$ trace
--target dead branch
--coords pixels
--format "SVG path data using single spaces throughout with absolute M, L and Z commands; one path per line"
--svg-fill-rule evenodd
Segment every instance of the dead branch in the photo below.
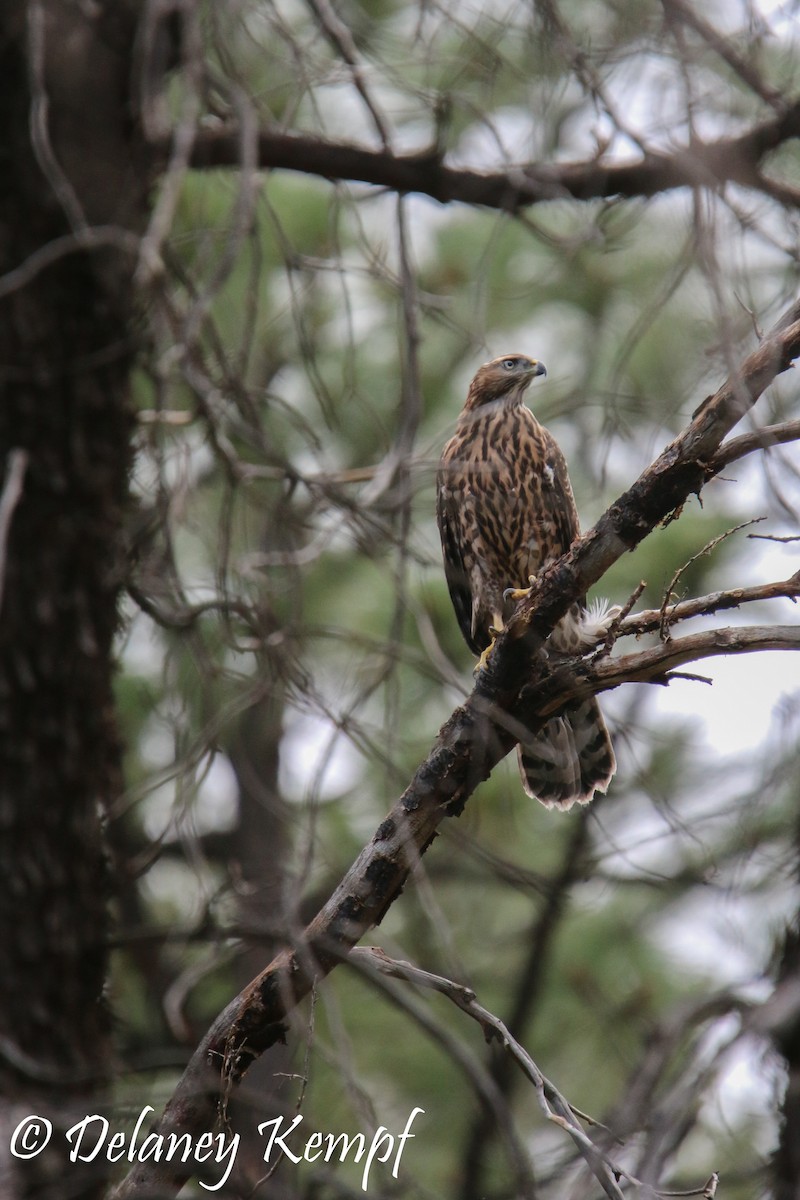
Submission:
M 502 1020 L 478 1003 L 475 992 L 469 988 L 401 961 L 393 960 L 376 946 L 351 951 L 350 959 L 367 970 L 377 971 L 438 992 L 445 996 L 480 1025 L 487 1041 L 497 1041 L 507 1050 L 534 1087 L 540 1107 L 546 1118 L 566 1131 L 572 1139 L 610 1200 L 624 1200 L 619 1188 L 611 1167 L 580 1125 L 579 1115 L 593 1125 L 601 1124 L 575 1110 L 552 1083 L 547 1079 L 521 1044 L 512 1036 Z
M 447 978 L 426 971 L 407 962 L 394 960 L 377 947 L 365 947 L 352 950 L 348 959 L 367 972 L 377 972 L 442 994 L 481 1026 L 486 1040 L 498 1042 L 534 1086 L 539 1105 L 547 1120 L 559 1126 L 570 1136 L 606 1195 L 615 1200 L 622 1200 L 623 1194 L 618 1185 L 620 1178 L 642 1190 L 641 1194 L 651 1200 L 664 1197 L 693 1196 L 714 1196 L 718 1179 L 715 1173 L 703 1184 L 694 1189 L 678 1192 L 656 1190 L 645 1184 L 608 1158 L 587 1135 L 580 1122 L 608 1131 L 604 1125 L 573 1106 L 544 1074 L 521 1044 L 511 1034 L 504 1022 L 479 1003 L 473 990 Z
M 438 1048 L 444 1051 L 463 1072 L 481 1103 L 481 1107 L 495 1126 L 503 1143 L 515 1176 L 515 1194 L 519 1200 L 525 1200 L 535 1194 L 535 1184 L 529 1156 L 515 1128 L 514 1119 L 504 1092 L 498 1085 L 497 1081 L 478 1056 L 465 1045 L 444 1022 L 433 1017 L 428 1006 L 424 1006 L 405 988 L 391 982 L 389 972 L 376 970 L 371 958 L 372 948 L 351 952 L 347 962 L 361 970 L 367 979 L 379 984 L 381 993 L 399 1008 L 430 1036 Z
M 731 463 L 755 451 L 767 449 L 772 446 L 800 440 L 800 420 L 792 420 L 763 427 L 751 433 L 741 435 L 724 443 L 709 464 L 709 471 L 715 475 Z
M 728 181 L 759 190 L 768 190 L 778 201 L 793 202 L 794 191 L 765 180 L 758 169 L 765 154 L 800 133 L 800 100 L 788 101 L 782 111 L 737 136 L 704 143 L 698 139 L 670 153 L 646 151 L 640 159 L 626 163 L 605 163 L 602 158 L 584 162 L 539 164 L 535 162 L 493 173 L 449 167 L 439 149 L 404 155 L 324 139 L 313 135 L 289 134 L 276 130 L 260 131 L 258 160 L 261 168 L 292 170 L 329 179 L 362 182 L 404 193 L 425 193 L 445 205 L 454 201 L 513 212 L 537 203 L 570 197 L 581 200 L 602 197 L 648 197 L 680 187 L 719 187 Z M 235 130 L 199 129 L 191 148 L 191 165 L 197 168 L 238 167 L 241 160 L 240 138 Z M 150 142 L 156 158 L 166 163 L 172 146 L 169 138 L 157 137 Z
M 689 600 L 678 602 L 664 609 L 644 610 L 627 617 L 620 622 L 618 636 L 646 633 L 661 628 L 663 623 L 670 626 L 697 616 L 709 615 L 718 611 L 737 608 L 745 604 L 779 598 L 796 599 L 800 594 L 800 570 L 787 580 L 744 588 L 722 590 Z
M 517 1031 L 528 1027 L 543 996 L 543 982 L 547 973 L 546 964 L 553 951 L 554 940 L 573 885 L 585 873 L 587 850 L 590 842 L 591 810 L 583 808 L 578 815 L 563 852 L 561 864 L 543 890 L 541 879 L 528 882 L 544 893 L 542 905 L 524 936 L 526 950 L 523 964 L 513 983 L 513 999 L 504 1021 L 510 1031 Z M 483 1164 L 488 1141 L 501 1129 L 485 1107 L 469 1125 L 465 1132 L 462 1152 L 464 1173 L 476 1195 L 482 1194 Z M 509 1055 L 492 1059 L 491 1075 L 502 1096 L 508 1098 L 519 1079 Z M 522 881 L 521 874 L 492 855 L 492 867 L 498 878 L 503 878 L 512 886 L 519 887 Z
M 159 1133 L 197 1134 L 210 1128 L 253 1060 L 286 1035 L 286 1015 L 383 917 L 434 838 L 444 817 L 459 815 L 474 790 L 519 739 L 514 732 L 523 723 L 530 729 L 574 695 L 611 688 L 632 680 L 652 682 L 694 658 L 764 649 L 800 649 L 800 628 L 721 630 L 679 639 L 621 660 L 550 665 L 541 650 L 543 641 L 572 602 L 587 591 L 611 565 L 701 489 L 707 477 L 707 466 L 724 438 L 774 378 L 800 354 L 800 304 L 796 303 L 716 394 L 701 405 L 690 424 L 584 536 L 544 574 L 497 641 L 487 670 L 482 671 L 471 696 L 444 724 L 426 760 L 344 878 L 294 946 L 285 948 L 221 1013 L 199 1045 L 156 1127 Z M 183 1164 L 149 1161 L 136 1164 L 116 1193 L 117 1200 L 152 1194 L 175 1194 L 190 1172 Z
M 18 448 L 9 452 L 6 461 L 5 481 L 0 496 L 0 609 L 2 608 L 8 541 L 13 515 L 22 495 L 29 456 L 26 450 Z
M 574 672 L 572 683 L 559 686 L 560 671 L 554 672 L 543 687 L 536 689 L 536 714 L 546 715 L 559 709 L 569 697 L 615 689 L 624 683 L 640 682 L 665 684 L 669 682 L 673 672 L 680 666 L 707 658 L 765 651 L 800 651 L 800 625 L 784 626 L 730 627 L 702 632 L 670 640 L 645 650 L 615 658 L 580 663 Z M 548 705 L 544 700 L 544 693 L 552 691 L 555 699 Z
M 763 517 L 749 519 L 713 538 L 709 541 L 676 570 L 668 586 L 665 590 L 661 610 L 660 634 L 663 640 L 669 637 L 669 623 L 667 619 L 667 612 L 679 581 L 688 568 L 700 558 L 711 553 L 720 543 L 742 529 L 767 519 Z
M 704 42 L 719 56 L 752 91 L 777 112 L 782 112 L 785 101 L 779 92 L 766 84 L 750 62 L 737 52 L 733 43 L 724 37 L 709 23 L 682 0 L 661 0 L 666 14 L 670 20 L 679 21 L 695 31 Z
M 349 68 L 352 81 L 370 115 L 384 150 L 389 150 L 391 139 L 388 123 L 371 95 L 363 72 L 357 47 L 348 26 L 341 20 L 327 0 L 308 0 L 309 6 L 327 39 Z

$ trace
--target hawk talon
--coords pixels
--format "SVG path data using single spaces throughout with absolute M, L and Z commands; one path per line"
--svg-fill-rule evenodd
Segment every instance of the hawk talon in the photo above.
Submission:
M 532 589 L 535 581 L 535 575 L 530 575 L 528 580 L 529 586 L 526 588 L 516 589 L 511 587 L 504 590 L 503 595 L 504 602 L 511 601 L 516 603 L 526 598 L 530 595 Z
M 482 652 L 473 670 L 473 675 L 478 676 L 487 667 L 488 661 L 495 644 L 495 638 L 498 631 L 490 627 L 491 642 Z
M 530 594 L 531 588 L 522 589 L 508 588 L 503 592 L 503 601 L 516 603 L 523 599 L 527 598 Z

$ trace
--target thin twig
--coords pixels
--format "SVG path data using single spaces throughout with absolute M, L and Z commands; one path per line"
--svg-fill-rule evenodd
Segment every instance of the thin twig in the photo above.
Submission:
M 474 1052 L 459 1038 L 446 1022 L 434 1019 L 428 1007 L 414 999 L 408 988 L 393 984 L 387 973 L 380 972 L 380 991 L 415 1021 L 434 1042 L 438 1049 L 446 1053 L 466 1076 L 485 1110 L 496 1124 L 500 1140 L 504 1143 L 516 1177 L 516 1195 L 519 1200 L 536 1194 L 529 1157 L 517 1132 L 505 1094 Z M 365 978 L 375 982 L 378 977 L 372 958 L 349 955 L 346 962 L 362 972 Z
M 668 639 L 670 635 L 666 617 L 666 613 L 678 582 L 687 569 L 702 557 L 708 555 L 723 541 L 742 529 L 763 521 L 766 517 L 757 517 L 744 522 L 718 535 L 705 544 L 702 549 L 694 554 L 680 567 L 675 572 L 669 585 L 665 591 L 661 609 L 662 618 L 660 628 L 662 640 Z
M 347 960 L 363 967 L 442 994 L 481 1026 L 487 1041 L 497 1041 L 512 1058 L 533 1085 L 541 1108 L 546 1118 L 564 1130 L 572 1139 L 606 1194 L 614 1200 L 625 1200 L 617 1182 L 622 1179 L 640 1189 L 644 1195 L 658 1199 L 699 1196 L 711 1199 L 715 1196 L 719 1176 L 715 1171 L 704 1184 L 686 1191 L 663 1191 L 652 1188 L 621 1167 L 600 1150 L 581 1127 L 579 1120 L 610 1133 L 606 1126 L 573 1106 L 544 1074 L 527 1051 L 512 1035 L 502 1020 L 478 1002 L 475 992 L 470 988 L 437 974 L 426 971 L 407 962 L 392 959 L 380 947 L 362 947 L 351 950 Z
M 95 226 L 60 236 L 40 246 L 16 267 L 0 276 L 0 300 L 26 286 L 51 265 L 68 255 L 88 250 L 98 250 L 110 246 L 134 258 L 138 254 L 139 237 L 129 231 L 117 226 Z
M 595 661 L 607 656 L 613 647 L 619 635 L 625 620 L 631 612 L 636 602 L 646 587 L 646 581 L 640 581 L 609 626 L 604 642 L 593 657 Z
M 0 498 L 0 610 L 2 605 L 4 591 L 8 541 L 13 514 L 22 495 L 29 456 L 26 450 L 17 448 L 9 452 L 6 461 L 5 480 Z
M 32 0 L 28 7 L 27 17 L 29 80 L 31 94 L 30 115 L 31 144 L 38 163 L 53 190 L 72 230 L 76 233 L 85 232 L 88 228 L 88 222 L 77 193 L 58 160 L 51 141 L 49 126 L 49 97 L 46 84 L 46 28 L 45 7 L 41 0 Z
M 752 65 L 738 53 L 732 43 L 724 37 L 682 0 L 662 0 L 663 7 L 669 16 L 682 22 L 695 31 L 702 39 L 754 93 L 778 113 L 784 110 L 786 102 L 782 94 L 765 83 Z
M 441 976 L 430 973 L 405 962 L 393 960 L 377 947 L 363 947 L 351 951 L 349 958 L 371 963 L 379 972 L 437 991 L 445 996 L 481 1026 L 487 1041 L 497 1041 L 510 1054 L 534 1087 L 540 1107 L 546 1118 L 563 1129 L 570 1135 L 606 1194 L 613 1200 L 625 1200 L 613 1176 L 613 1168 L 580 1126 L 576 1111 L 543 1073 L 521 1044 L 512 1036 L 502 1020 L 478 1003 L 475 992 L 471 989 Z M 600 1122 L 587 1118 L 594 1126 L 605 1128 Z
M 190 0 L 175 0 L 174 8 L 180 15 L 181 45 L 184 84 L 178 122 L 169 135 L 169 149 L 166 155 L 166 169 L 162 172 L 160 187 L 147 228 L 141 240 L 139 258 L 135 279 L 137 285 L 148 284 L 163 273 L 162 247 L 171 229 L 187 171 L 190 165 L 201 112 L 200 93 L 202 81 L 202 57 L 197 12 Z M 240 138 L 236 137 L 238 151 Z M 240 154 L 236 162 L 240 166 Z
M 350 71 L 351 78 L 369 113 L 385 151 L 390 150 L 391 138 L 387 122 L 371 95 L 367 85 L 356 45 L 349 28 L 338 16 L 328 0 L 306 0 L 332 47 L 340 54 Z

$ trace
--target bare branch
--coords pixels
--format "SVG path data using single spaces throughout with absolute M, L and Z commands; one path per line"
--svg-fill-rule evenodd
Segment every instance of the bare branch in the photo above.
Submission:
M 445 1051 L 466 1076 L 482 1103 L 482 1108 L 495 1124 L 515 1171 L 517 1194 L 521 1199 L 533 1195 L 535 1190 L 530 1161 L 524 1146 L 515 1129 L 513 1116 L 504 1093 L 493 1076 L 480 1061 L 455 1035 L 446 1023 L 434 1019 L 428 1010 L 409 996 L 408 989 L 391 984 L 387 978 L 395 973 L 383 969 L 382 962 L 385 957 L 380 950 L 368 947 L 361 950 L 353 951 L 346 961 L 361 971 L 368 979 L 376 981 L 379 973 L 381 992 L 405 1012 L 434 1039 L 437 1046 Z M 381 962 L 375 962 L 372 951 L 381 956 Z M 406 979 L 399 972 L 396 978 Z M 435 981 L 439 976 L 430 976 Z
M 672 640 L 649 649 L 614 659 L 607 659 L 591 667 L 587 678 L 592 680 L 591 691 L 609 690 L 627 682 L 668 682 L 670 674 L 677 667 L 706 658 L 764 651 L 800 651 L 800 626 L 756 626 L 743 628 L 729 627 L 699 633 Z M 565 701 L 562 695 L 556 708 Z
M 613 1200 L 624 1200 L 614 1175 L 614 1170 L 581 1127 L 577 1112 L 550 1081 L 544 1075 L 524 1048 L 510 1033 L 502 1020 L 478 1003 L 475 993 L 470 989 L 445 978 L 390 958 L 378 947 L 352 950 L 350 957 L 388 975 L 437 991 L 445 996 L 464 1012 L 479 1023 L 487 1040 L 497 1040 L 510 1054 L 534 1087 L 540 1107 L 546 1118 L 566 1131 L 573 1140 L 606 1194 Z M 593 1126 L 601 1123 L 585 1117 Z
M 357 48 L 349 28 L 338 16 L 328 0 L 306 0 L 309 6 L 316 17 L 322 30 L 333 47 L 341 56 L 350 69 L 351 78 L 371 117 L 384 149 L 389 150 L 391 140 L 388 125 L 385 118 L 370 94 L 361 65 Z
M 620 624 L 618 635 L 640 634 L 661 628 L 663 618 L 669 626 L 681 621 L 754 602 L 781 598 L 796 599 L 800 594 L 800 571 L 787 580 L 750 587 L 722 590 L 669 606 L 665 612 L 661 609 L 644 610 L 624 619 Z
M 734 534 L 751 525 L 763 521 L 766 517 L 753 518 L 725 531 L 708 542 L 677 569 L 664 593 L 664 597 L 661 608 L 661 614 L 660 633 L 663 640 L 669 637 L 669 623 L 667 619 L 667 612 L 676 587 L 680 579 L 688 568 L 700 558 L 711 553 L 721 542 Z
M 614 658 L 567 660 L 557 666 L 552 666 L 534 682 L 523 688 L 521 699 L 513 713 L 506 711 L 485 712 L 514 742 L 523 730 L 537 729 L 567 703 L 630 683 L 668 684 L 677 674 L 678 667 L 707 658 L 767 651 L 800 651 L 800 625 L 781 626 L 726 627 L 668 640 L 645 650 Z M 479 706 L 480 679 L 468 704 Z M 682 676 L 709 682 L 704 676 Z
M 100 250 L 110 247 L 134 258 L 139 252 L 139 238 L 131 232 L 116 226 L 95 226 L 80 229 L 76 232 L 63 235 L 45 243 L 27 257 L 16 267 L 0 276 L 0 300 L 28 285 L 42 272 L 68 255 L 80 253 L 89 250 Z
M 533 886 L 543 894 L 543 903 L 524 938 L 526 948 L 524 960 L 513 984 L 513 1000 L 504 1020 L 512 1034 L 528 1027 L 542 999 L 548 960 L 561 927 L 560 919 L 567 908 L 572 886 L 586 872 L 586 853 L 590 840 L 591 817 L 589 809 L 582 809 L 564 849 L 560 867 L 545 883 L 539 878 Z M 487 1144 L 498 1128 L 490 1119 L 490 1114 L 483 1110 L 465 1131 L 463 1153 L 464 1174 L 473 1195 L 482 1196 Z M 507 1055 L 494 1059 L 491 1065 L 492 1076 L 503 1097 L 509 1096 L 520 1077 L 514 1072 L 514 1064 Z M 519 872 L 494 858 L 492 865 L 497 875 L 518 888 L 521 882 Z
M 41 0 L 34 0 L 28 7 L 27 19 L 28 25 L 29 66 L 31 97 L 31 110 L 30 123 L 31 143 L 39 165 L 58 199 L 72 231 L 76 233 L 85 233 L 88 228 L 88 222 L 78 195 L 59 161 L 52 144 L 49 125 L 50 115 L 50 103 L 46 83 L 46 12 Z
M 755 451 L 767 449 L 775 445 L 784 444 L 800 440 L 800 420 L 792 420 L 760 428 L 751 433 L 741 435 L 723 444 L 710 462 L 708 468 L 716 475 L 733 462 L 738 460 Z
M 2 609 L 8 541 L 13 515 L 21 497 L 28 463 L 28 452 L 23 449 L 14 449 L 8 455 L 6 461 L 6 475 L 0 499 L 0 610 Z
M 661 0 L 668 18 L 679 21 L 695 31 L 702 39 L 734 72 L 752 91 L 779 113 L 783 111 L 786 99 L 779 92 L 765 84 L 758 73 L 751 64 L 736 51 L 735 47 L 701 16 L 696 13 L 684 0 Z
M 641 1190 L 641 1194 L 653 1200 L 657 1198 L 698 1196 L 714 1197 L 719 1178 L 716 1172 L 703 1184 L 693 1189 L 681 1191 L 663 1191 L 651 1188 L 609 1159 L 590 1139 L 581 1126 L 580 1121 L 609 1132 L 604 1125 L 573 1106 L 543 1073 L 522 1045 L 512 1035 L 503 1021 L 479 1003 L 472 989 L 403 961 L 394 960 L 377 947 L 365 947 L 352 950 L 348 959 L 369 971 L 375 971 L 442 994 L 481 1026 L 487 1041 L 499 1042 L 535 1088 L 540 1108 L 547 1119 L 560 1127 L 571 1137 L 607 1196 L 622 1200 L 623 1194 L 618 1185 L 618 1179 L 624 1179 Z
M 163 244 L 171 227 L 186 172 L 189 166 L 200 114 L 201 64 L 198 37 L 198 23 L 191 6 L 180 2 L 183 62 L 186 86 L 183 90 L 179 123 L 170 133 L 162 164 L 166 168 L 162 173 L 162 180 L 157 199 L 153 207 L 148 226 L 141 240 L 136 280 L 141 285 L 162 274 L 163 264 L 161 254 Z M 237 164 L 241 164 L 241 137 L 238 133 L 235 137 L 237 149 Z
M 439 149 L 404 155 L 327 140 L 313 135 L 289 134 L 276 130 L 263 130 L 259 136 L 259 165 L 264 169 L 292 170 L 333 180 L 362 182 L 406 193 L 427 194 L 445 205 L 455 201 L 513 212 L 537 203 L 568 197 L 583 200 L 602 197 L 648 197 L 680 187 L 718 187 L 730 181 L 759 191 L 769 187 L 777 200 L 794 204 L 793 195 L 784 195 L 782 186 L 765 181 L 758 168 L 765 154 L 800 134 L 800 100 L 794 100 L 779 114 L 739 135 L 710 142 L 695 141 L 670 153 L 648 151 L 640 159 L 625 163 L 609 163 L 598 160 L 568 163 L 530 163 L 501 172 L 487 173 L 447 166 Z M 191 165 L 198 168 L 237 166 L 240 160 L 239 137 L 229 129 L 199 129 L 191 149 Z M 170 144 L 162 137 L 150 142 L 158 158 L 167 158 Z

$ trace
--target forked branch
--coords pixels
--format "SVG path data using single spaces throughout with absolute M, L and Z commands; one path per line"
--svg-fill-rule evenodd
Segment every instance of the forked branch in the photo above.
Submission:
M 608 1157 L 592 1140 L 583 1128 L 584 1124 L 607 1130 L 605 1126 L 575 1108 L 546 1076 L 501 1019 L 480 1004 L 474 991 L 452 980 L 431 973 L 406 962 L 394 960 L 377 947 L 365 947 L 352 950 L 348 959 L 365 971 L 377 972 L 440 993 L 481 1026 L 486 1040 L 497 1042 L 511 1057 L 534 1088 L 540 1108 L 547 1120 L 557 1125 L 569 1135 L 607 1196 L 612 1200 L 624 1200 L 619 1184 L 622 1179 L 637 1188 L 643 1200 L 658 1200 L 679 1195 L 703 1197 L 712 1200 L 715 1195 L 719 1177 L 716 1172 L 697 1188 L 678 1193 L 659 1191 L 643 1183 Z

